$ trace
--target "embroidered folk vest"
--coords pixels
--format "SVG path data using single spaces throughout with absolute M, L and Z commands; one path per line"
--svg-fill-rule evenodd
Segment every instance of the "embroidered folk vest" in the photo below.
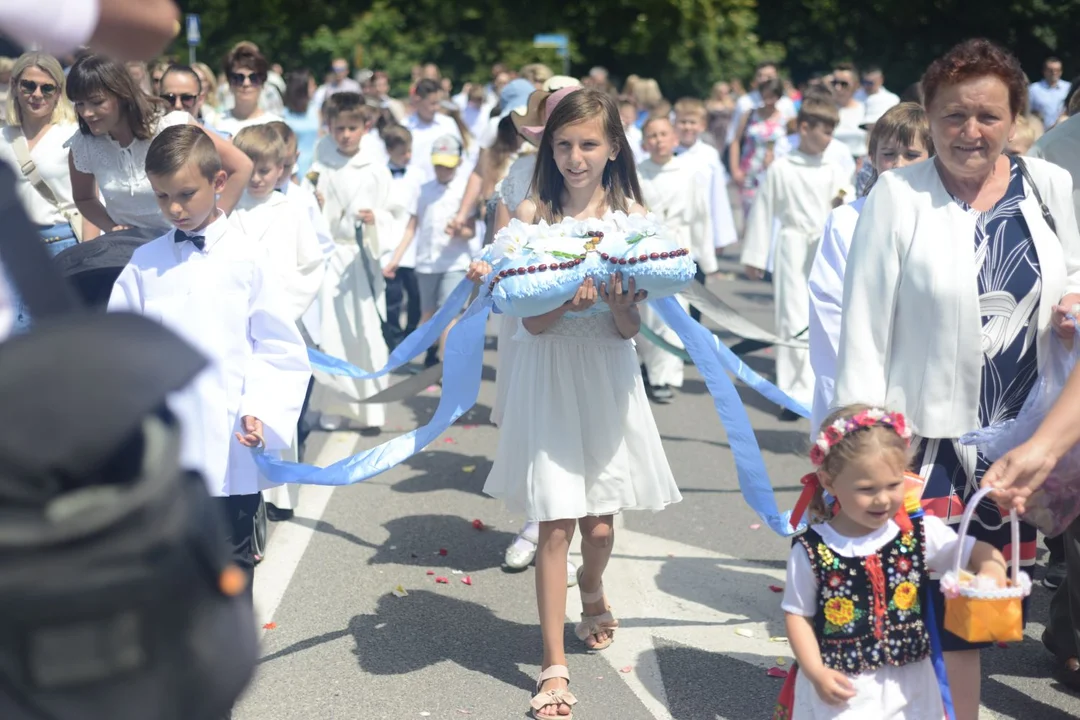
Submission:
M 926 601 L 925 588 L 928 584 L 924 550 L 925 535 L 921 518 L 912 518 L 913 530 L 907 533 L 900 531 L 893 541 L 867 557 L 847 558 L 834 553 L 812 527 L 795 540 L 805 548 L 818 583 L 818 611 L 813 620 L 823 662 L 829 668 L 850 675 L 873 671 L 887 665 L 902 666 L 927 658 L 930 652 L 929 633 L 924 623 L 922 603 Z

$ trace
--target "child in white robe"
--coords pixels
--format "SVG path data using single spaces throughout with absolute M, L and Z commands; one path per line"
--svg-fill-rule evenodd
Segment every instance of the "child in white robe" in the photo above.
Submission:
M 227 179 L 212 141 L 202 129 L 191 124 L 165 128 L 153 141 L 147 153 L 146 171 L 163 214 L 176 228 L 137 249 L 114 285 L 108 310 L 142 313 L 177 333 L 212 361 L 187 389 L 170 396 L 169 407 L 182 423 L 182 465 L 202 473 L 211 494 L 219 499 L 237 564 L 253 578 L 252 522 L 259 503 L 259 490 L 269 485 L 259 474 L 251 449 L 260 445 L 271 451 L 290 447 L 310 373 L 306 350 L 263 247 L 243 233 L 217 207 L 216 197 Z
M 372 121 L 359 93 L 336 93 L 325 110 L 334 148 L 322 144 L 307 176 L 323 200 L 323 214 L 329 224 L 335 244 L 320 294 L 321 346 L 324 352 L 367 370 L 378 370 L 388 362 L 388 351 L 382 332 L 385 303 L 383 278 L 379 265 L 380 245 L 392 238 L 392 216 L 388 209 L 391 177 L 386 165 L 360 149 Z M 361 428 L 380 428 L 385 422 L 385 406 L 359 402 L 388 387 L 386 376 L 368 381 L 320 374 L 312 403 L 321 410 L 320 425 L 324 430 L 335 430 L 355 420 Z
M 690 249 L 699 267 L 715 270 L 717 264 L 711 231 L 709 187 L 699 181 L 700 175 L 692 158 L 685 155 L 676 157 L 674 151 L 677 141 L 674 127 L 667 117 L 655 117 L 647 120 L 642 129 L 645 147 L 651 156 L 637 166 L 645 207 L 660 217 L 678 238 L 681 246 Z M 667 403 L 674 397 L 670 387 L 682 388 L 684 372 L 683 360 L 645 338 L 638 338 L 637 343 L 638 354 L 645 366 L 648 383 L 647 390 L 652 400 Z M 642 325 L 673 345 L 681 348 L 681 341 L 646 301 L 639 309 Z M 679 296 L 679 303 L 687 307 L 686 301 Z
M 741 258 L 749 278 L 761 279 L 767 266 L 776 222 L 780 225 L 774 260 L 773 288 L 776 335 L 784 339 L 794 339 L 806 330 L 809 322 L 808 278 L 813 257 L 829 212 L 853 194 L 850 176 L 838 165 L 823 159 L 823 153 L 831 138 L 837 115 L 834 105 L 815 99 L 807 99 L 802 105 L 797 120 L 800 142 L 799 149 L 774 161 L 767 172 L 764 186 L 756 194 L 748 220 Z M 775 350 L 777 387 L 795 400 L 809 407 L 813 400 L 814 376 L 807 350 L 778 345 Z M 785 409 L 779 417 L 788 421 L 798 419 L 794 413 Z
M 809 347 L 811 365 L 815 375 L 814 399 L 811 414 L 811 428 L 819 428 L 827 415 L 833 400 L 842 312 L 843 289 L 847 254 L 865 198 L 880 173 L 927 159 L 934 151 L 925 110 L 916 103 L 901 103 L 888 111 L 876 122 L 869 139 L 869 164 L 872 168 L 871 178 L 860 197 L 850 204 L 841 206 L 832 211 L 826 223 L 824 233 L 813 261 L 809 277 L 810 302 Z
M 271 269 L 276 275 L 291 317 L 298 323 L 317 297 L 324 276 L 325 263 L 315 229 L 303 209 L 275 189 L 284 175 L 288 149 L 279 132 L 269 124 L 249 126 L 239 131 L 233 144 L 247 155 L 255 165 L 247 189 L 230 218 L 242 232 L 265 249 Z M 263 492 L 264 500 L 269 504 L 268 517 L 274 521 L 291 517 L 294 504 L 287 484 Z M 294 442 L 284 458 L 295 462 L 299 456 L 299 446 Z
M 738 238 L 727 188 L 729 181 L 727 171 L 721 161 L 717 149 L 703 142 L 700 137 L 707 129 L 707 109 L 701 100 L 694 98 L 682 98 L 674 104 L 675 127 L 679 142 L 674 153 L 679 156 L 687 155 L 700 163 L 700 168 L 710 193 L 709 197 L 711 218 L 712 239 L 715 250 L 719 250 L 737 242 Z M 699 259 L 699 270 L 707 275 L 716 271 L 715 258 L 710 265 L 702 266 Z

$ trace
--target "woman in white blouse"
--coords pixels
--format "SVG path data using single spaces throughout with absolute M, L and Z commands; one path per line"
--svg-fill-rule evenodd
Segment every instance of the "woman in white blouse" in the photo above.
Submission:
M 956 441 L 969 430 L 1016 417 L 1053 345 L 1075 334 L 1063 311 L 1080 299 L 1080 243 L 1069 172 L 1041 160 L 1012 158 L 1004 153 L 1025 100 L 1027 80 L 1016 58 L 988 40 L 962 42 L 931 65 L 922 79 L 936 159 L 883 174 L 868 197 L 852 238 L 845 279 L 835 406 L 863 402 L 905 413 L 917 433 L 915 468 L 927 481 L 923 501 L 927 512 L 955 523 L 990 464 L 979 452 Z M 972 720 L 978 716 L 981 648 L 942 629 L 941 637 L 958 720 Z M 970 534 L 1001 549 L 1011 542 L 1008 524 L 993 501 L 978 506 Z M 1021 530 L 1020 555 L 1023 564 L 1034 563 L 1036 531 L 1025 524 Z M 939 589 L 930 586 L 939 624 L 944 616 Z
M 163 235 L 171 227 L 160 211 L 145 171 L 146 154 L 152 139 L 167 126 L 197 123 L 187 112 L 169 112 L 164 102 L 141 92 L 122 64 L 102 56 L 88 55 L 79 59 L 69 71 L 66 94 L 73 103 L 79 119 L 79 131 L 69 141 L 69 168 L 74 201 L 85 218 L 105 231 L 137 228 Z M 229 176 L 218 202 L 220 208 L 229 214 L 242 194 L 251 175 L 252 162 L 228 141 L 208 132 L 221 158 L 223 168 Z
M 14 168 L 18 169 L 16 191 L 32 222 L 39 226 L 41 235 L 53 255 L 97 233 L 96 228 L 79 216 L 73 200 L 65 144 L 77 130 L 74 113 L 64 94 L 65 77 L 60 64 L 53 56 L 32 51 L 20 56 L 13 65 L 6 111 L 7 125 L 0 134 L 0 158 Z

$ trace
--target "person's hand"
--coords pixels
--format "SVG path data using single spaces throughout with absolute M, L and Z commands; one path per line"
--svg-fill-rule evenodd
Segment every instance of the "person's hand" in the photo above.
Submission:
M 476 260 L 471 262 L 467 271 L 466 278 L 472 282 L 477 283 L 482 281 L 484 277 L 490 274 L 493 268 L 488 262 L 481 260 Z
M 810 678 L 819 697 L 827 704 L 836 706 L 844 704 L 857 694 L 850 679 L 844 674 L 830 668 L 824 668 Z
M 991 578 L 997 587 L 1003 588 L 1008 586 L 1008 579 L 1006 567 L 1003 561 L 984 565 L 978 572 L 979 577 Z
M 744 183 L 746 179 L 746 175 L 744 171 L 740 168 L 736 167 L 731 170 L 731 177 L 734 184 L 741 187 Z
M 1080 294 L 1073 293 L 1063 297 L 1059 303 L 1052 308 L 1052 316 L 1051 320 L 1054 331 L 1060 337 L 1064 339 L 1070 339 L 1074 337 L 1076 333 L 1076 324 L 1072 320 L 1068 319 L 1067 315 L 1074 314 L 1080 310 L 1075 306 L 1080 305 Z
M 382 275 L 387 279 L 394 279 L 396 275 L 396 271 L 399 267 L 398 263 L 390 262 L 382 269 Z
M 636 290 L 634 277 L 631 276 L 628 282 L 628 289 L 624 292 L 622 282 L 622 276 L 619 272 L 611 274 L 609 283 L 601 283 L 600 298 L 607 303 L 613 313 L 626 312 L 637 303 L 644 301 L 647 296 L 647 291 L 641 290 Z
M 362 209 L 357 212 L 357 218 L 362 222 L 369 225 L 375 223 L 375 217 L 373 211 L 369 209 Z
M 110 230 L 110 232 L 129 230 L 133 228 L 128 225 L 118 224 L 113 226 Z
M 563 304 L 567 310 L 574 312 L 580 312 L 588 309 L 596 303 L 597 299 L 597 291 L 593 279 L 588 276 L 579 287 L 572 299 Z
M 744 268 L 744 272 L 747 277 L 752 280 L 762 280 L 764 277 L 764 269 L 746 265 Z
M 996 490 L 991 494 L 991 498 L 1006 510 L 1013 509 L 1022 514 L 1026 509 L 1026 503 L 1033 493 L 1040 488 L 1056 465 L 1057 459 L 1050 450 L 1035 440 L 1030 440 L 1010 451 L 993 463 L 983 476 L 982 487 L 992 487 Z
M 242 444 L 247 447 L 265 447 L 265 441 L 263 435 L 263 422 L 254 416 L 242 416 L 241 423 L 243 433 L 239 432 L 235 433 L 236 439 Z

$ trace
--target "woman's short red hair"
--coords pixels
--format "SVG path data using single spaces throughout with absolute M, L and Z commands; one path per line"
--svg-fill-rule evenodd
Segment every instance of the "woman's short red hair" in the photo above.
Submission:
M 944 55 L 931 63 L 922 78 L 922 84 L 925 95 L 925 107 L 929 108 L 941 88 L 975 78 L 994 75 L 1008 87 L 1010 109 L 1014 118 L 1027 106 L 1027 96 L 1028 80 L 1017 58 L 1005 49 L 990 40 L 980 38 L 967 40 L 955 46 Z

